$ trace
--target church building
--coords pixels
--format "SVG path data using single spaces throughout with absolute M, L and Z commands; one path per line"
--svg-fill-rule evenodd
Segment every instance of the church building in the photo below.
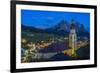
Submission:
M 77 47 L 77 34 L 76 33 L 74 20 L 72 18 L 72 21 L 70 27 L 69 40 L 69 48 L 72 49 L 72 50 L 71 54 L 74 55 L 77 53 L 75 51 Z

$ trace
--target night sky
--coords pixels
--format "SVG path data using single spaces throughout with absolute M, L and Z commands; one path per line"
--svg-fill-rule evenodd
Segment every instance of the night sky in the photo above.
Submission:
M 46 11 L 32 10 L 21 10 L 21 24 L 28 26 L 33 26 L 34 27 L 43 29 L 52 27 L 53 26 L 60 22 L 61 20 L 65 20 L 70 23 L 71 23 L 71 20 L 74 19 L 74 21 L 78 22 L 82 24 L 83 24 L 87 31 L 88 30 L 89 32 L 90 28 L 90 14 L 89 13 L 85 13 L 73 12 L 62 12 L 50 11 Z

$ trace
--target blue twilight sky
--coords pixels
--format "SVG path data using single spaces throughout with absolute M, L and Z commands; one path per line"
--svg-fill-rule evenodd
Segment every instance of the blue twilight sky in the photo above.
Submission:
M 71 21 L 73 18 L 75 22 L 76 21 L 84 25 L 86 29 L 86 30 L 90 31 L 90 14 L 89 13 L 85 13 L 73 12 L 62 12 L 50 11 L 46 11 L 32 10 L 21 10 L 21 24 L 28 26 L 32 26 L 38 28 L 43 28 L 41 29 L 49 28 L 55 25 L 61 21 L 61 20 L 65 20 L 70 23 L 71 23 Z

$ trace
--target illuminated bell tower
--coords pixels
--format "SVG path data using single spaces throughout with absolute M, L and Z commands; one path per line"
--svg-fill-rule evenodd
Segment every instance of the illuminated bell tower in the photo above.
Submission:
M 76 48 L 77 44 L 76 45 L 77 41 L 77 37 L 75 27 L 74 20 L 72 18 L 71 26 L 70 27 L 69 40 L 69 48 L 73 50 L 71 50 L 71 55 L 74 56 L 76 56 L 76 52 L 75 51 L 77 47 Z

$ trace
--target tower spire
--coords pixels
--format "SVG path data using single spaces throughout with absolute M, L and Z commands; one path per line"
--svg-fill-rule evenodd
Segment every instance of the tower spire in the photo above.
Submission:
M 71 22 L 70 27 L 69 40 L 69 46 L 72 51 L 71 54 L 72 52 L 72 56 L 75 56 L 76 52 L 75 52 L 77 44 L 76 45 L 77 41 L 76 42 L 77 39 L 75 27 L 74 19 L 72 19 Z

